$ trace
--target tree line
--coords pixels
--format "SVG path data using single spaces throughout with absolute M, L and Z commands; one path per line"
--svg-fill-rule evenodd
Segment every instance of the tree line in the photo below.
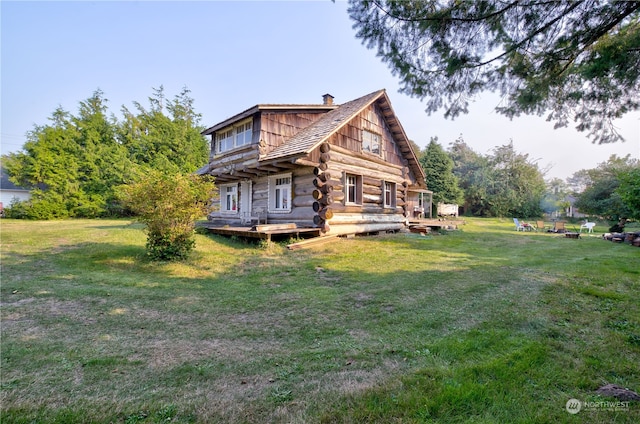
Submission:
M 191 173 L 207 162 L 209 152 L 208 141 L 201 135 L 200 116 L 194 109 L 194 101 L 186 87 L 171 99 L 167 99 L 162 86 L 148 98 L 148 107 L 134 101 L 133 111 L 122 105 L 120 119 L 108 114 L 107 101 L 102 90 L 97 90 L 87 99 L 80 102 L 77 113 L 68 112 L 60 107 L 55 110 L 46 125 L 37 125 L 27 133 L 27 139 L 21 151 L 2 156 L 2 165 L 14 183 L 31 190 L 31 200 L 8 205 L 10 216 L 18 218 L 49 219 L 74 217 L 89 218 L 126 215 L 130 213 L 118 196 L 118 187 L 137 181 L 152 170 L 168 174 Z
M 433 203 L 450 203 L 464 205 L 466 215 L 480 216 L 533 218 L 568 209 L 571 196 L 575 199 L 574 206 L 582 213 L 624 224 L 626 219 L 640 219 L 640 161 L 627 156 L 621 157 L 614 155 L 593 169 L 580 170 L 565 181 L 557 178 L 545 180 L 546 169 L 540 169 L 536 160 L 531 159 L 528 154 L 519 153 L 514 150 L 513 143 L 496 147 L 487 155 L 478 154 L 460 136 L 445 150 L 438 142 L 437 137 L 433 137 L 430 142 L 419 154 L 419 160 L 425 170 L 428 188 L 433 191 Z

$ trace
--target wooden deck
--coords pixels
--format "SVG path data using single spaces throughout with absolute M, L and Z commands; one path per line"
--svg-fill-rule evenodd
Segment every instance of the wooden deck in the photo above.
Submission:
M 321 228 L 298 228 L 293 224 L 291 225 L 287 224 L 259 225 L 251 227 L 242 227 L 220 226 L 213 225 L 207 222 L 200 222 L 197 227 L 206 228 L 210 233 L 228 236 L 233 236 L 245 238 L 262 239 L 269 241 L 276 238 L 283 239 L 294 237 L 297 238 L 309 238 L 321 236 Z
M 323 235 L 320 228 L 299 228 L 294 224 L 269 224 L 250 226 L 243 226 L 215 225 L 209 222 L 201 222 L 196 223 L 198 227 L 205 228 L 211 233 L 220 235 L 254 239 L 263 239 L 269 241 L 276 239 L 282 240 L 289 238 L 306 239 L 319 237 Z M 409 221 L 409 230 L 413 232 L 428 232 L 432 230 L 451 229 L 455 229 L 464 224 L 464 220 L 430 219 L 420 219 Z
M 425 232 L 429 230 L 438 230 L 451 228 L 456 229 L 460 226 L 464 224 L 464 220 L 454 219 L 419 219 L 415 220 L 411 220 L 409 223 L 409 229 L 413 232 Z

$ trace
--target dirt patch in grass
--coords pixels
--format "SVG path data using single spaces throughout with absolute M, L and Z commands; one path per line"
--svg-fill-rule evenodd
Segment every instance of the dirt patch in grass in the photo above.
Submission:
M 136 346 L 137 353 L 129 357 L 129 361 L 142 361 L 152 368 L 172 368 L 184 363 L 198 363 L 204 361 L 216 363 L 216 362 L 233 363 L 237 366 L 254 360 L 257 354 L 265 356 L 280 352 L 281 346 L 275 342 L 243 341 L 224 339 L 194 340 L 189 339 L 177 340 L 172 338 L 167 340 L 143 341 Z
M 390 377 L 397 374 L 401 369 L 406 368 L 399 361 L 387 359 L 383 361 L 380 367 L 374 368 L 357 369 L 358 365 L 357 360 L 353 362 L 349 361 L 345 363 L 345 368 L 335 373 L 328 375 L 326 379 L 318 382 L 323 385 L 325 391 L 328 382 L 332 391 L 335 391 L 341 395 L 348 395 L 361 392 L 376 386 Z
M 69 320 L 71 322 L 87 325 L 94 324 L 97 320 L 91 307 L 79 301 L 70 301 L 48 298 L 32 298 L 30 297 L 2 303 L 2 314 L 3 330 L 15 330 L 30 333 L 33 338 L 37 334 L 49 332 L 46 328 L 49 322 Z

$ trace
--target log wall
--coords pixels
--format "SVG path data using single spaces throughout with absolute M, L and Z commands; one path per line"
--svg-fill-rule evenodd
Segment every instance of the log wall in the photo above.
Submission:
M 272 175 L 292 174 L 292 190 L 291 197 L 292 207 L 290 212 L 269 212 L 269 176 L 265 175 L 252 179 L 252 201 L 251 216 L 258 216 L 264 219 L 266 214 L 266 219 L 268 224 L 294 223 L 300 227 L 313 227 L 314 212 L 312 208 L 314 200 L 312 194 L 314 187 L 312 183 L 314 176 L 312 172 L 314 168 L 306 166 L 297 168 L 291 172 L 281 172 Z M 209 220 L 216 224 L 225 225 L 241 225 L 242 211 L 238 215 L 225 214 L 218 212 L 210 213 Z
M 314 224 L 330 234 L 342 234 L 397 230 L 405 226 L 408 218 L 407 209 L 409 203 L 407 187 L 410 183 L 407 169 L 401 165 L 386 162 L 381 158 L 373 155 L 359 154 L 350 151 L 346 147 L 325 143 L 319 147 L 317 155 L 318 165 L 314 170 L 313 185 L 315 189 L 309 198 L 308 189 L 295 189 L 299 196 L 294 204 L 306 207 L 311 202 L 315 213 Z M 346 204 L 345 186 L 347 174 L 359 176 L 361 189 L 360 204 Z M 384 206 L 384 182 L 395 183 L 396 189 L 395 207 Z

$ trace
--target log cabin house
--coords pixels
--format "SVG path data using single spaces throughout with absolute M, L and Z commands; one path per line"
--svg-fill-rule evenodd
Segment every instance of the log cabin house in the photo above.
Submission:
M 406 134 L 393 110 L 385 90 L 380 90 L 340 105 L 334 104 L 332 95 L 324 95 L 322 104 L 296 105 L 258 104 L 203 131 L 204 135 L 212 137 L 209 163 L 197 171 L 201 175 L 214 175 L 219 194 L 219 208 L 208 216 L 209 225 L 239 227 L 254 223 L 293 224 L 298 228 L 317 228 L 323 234 L 340 235 L 400 230 L 419 214 L 431 210 L 431 193 L 427 190 L 424 173 Z

